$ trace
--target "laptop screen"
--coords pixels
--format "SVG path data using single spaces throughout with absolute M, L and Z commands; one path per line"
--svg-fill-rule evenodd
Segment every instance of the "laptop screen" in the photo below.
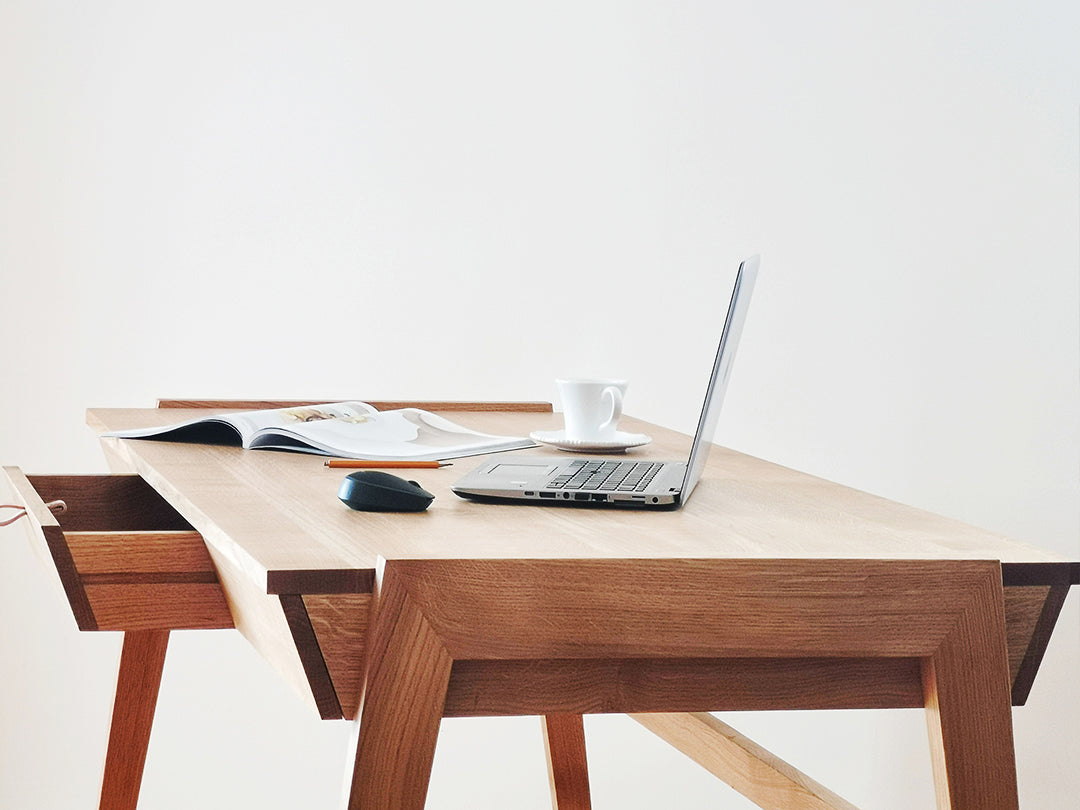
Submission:
M 700 479 L 713 441 L 716 425 L 757 275 L 760 257 L 754 256 L 742 262 L 737 275 L 720 342 L 712 370 L 706 395 L 694 439 L 681 491 L 681 501 L 685 503 Z

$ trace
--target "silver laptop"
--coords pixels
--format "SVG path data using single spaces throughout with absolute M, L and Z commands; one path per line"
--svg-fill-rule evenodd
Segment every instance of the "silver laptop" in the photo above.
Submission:
M 525 455 L 494 456 L 459 480 L 451 489 L 461 497 L 478 500 L 504 502 L 510 501 L 552 505 L 623 506 L 646 508 L 676 508 L 688 500 L 704 469 L 758 271 L 759 256 L 741 262 L 689 457 L 686 461 L 657 461 L 628 458 L 548 457 Z

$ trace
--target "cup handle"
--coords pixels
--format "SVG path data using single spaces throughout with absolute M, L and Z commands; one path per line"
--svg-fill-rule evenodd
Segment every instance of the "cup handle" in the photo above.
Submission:
M 598 432 L 602 434 L 614 430 L 622 414 L 622 394 L 619 388 L 612 386 L 608 386 L 602 393 L 602 397 L 610 397 L 611 401 L 611 413 L 607 420 L 599 427 Z

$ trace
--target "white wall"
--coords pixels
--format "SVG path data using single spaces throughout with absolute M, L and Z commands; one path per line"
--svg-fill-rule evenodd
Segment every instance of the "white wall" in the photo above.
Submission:
M 915 0 L 856 5 L 836 2 L 614 3 L 55 2 L 0 0 L 0 461 L 34 472 L 105 471 L 82 411 L 88 406 L 147 406 L 158 396 L 550 398 L 555 375 L 596 372 L 630 377 L 629 411 L 689 430 L 737 260 L 760 249 L 763 271 L 720 429 L 723 444 L 1077 556 L 1080 433 L 1078 287 L 1078 5 L 1064 2 L 945 4 Z M 143 807 L 337 807 L 347 728 L 313 719 L 238 635 L 176 633 L 169 655 L 143 792 Z M 94 807 L 118 639 L 80 633 L 17 529 L 0 530 L 0 807 Z M 933 802 L 921 712 L 748 715 L 733 722 L 862 807 L 908 809 Z M 1080 791 L 1078 597 L 1071 596 L 1028 706 L 1015 712 L 1022 804 L 1039 809 L 1072 808 Z M 431 808 L 548 806 L 537 720 L 447 721 L 437 754 Z M 746 803 L 623 717 L 596 717 L 588 725 L 596 807 L 744 808 Z M 621 334 L 617 318 L 641 316 L 645 332 Z

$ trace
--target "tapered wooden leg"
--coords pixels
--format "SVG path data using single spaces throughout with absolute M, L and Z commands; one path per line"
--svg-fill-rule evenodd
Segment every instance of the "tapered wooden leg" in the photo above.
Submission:
M 960 616 L 955 627 L 932 656 L 923 660 L 923 682 L 938 807 L 943 810 L 1016 810 L 1018 801 L 1002 591 L 999 577 L 995 587 L 982 588 L 973 603 Z
M 591 810 L 591 803 L 585 745 L 583 718 L 578 714 L 553 714 L 542 717 L 553 810 Z
M 169 637 L 169 630 L 125 632 L 113 709 L 100 805 L 103 810 L 134 810 L 137 804 Z
M 420 810 L 424 807 L 452 662 L 451 658 L 419 609 L 393 582 L 384 582 L 381 591 L 368 670 L 368 682 L 357 732 L 355 760 L 347 802 L 348 810 Z

